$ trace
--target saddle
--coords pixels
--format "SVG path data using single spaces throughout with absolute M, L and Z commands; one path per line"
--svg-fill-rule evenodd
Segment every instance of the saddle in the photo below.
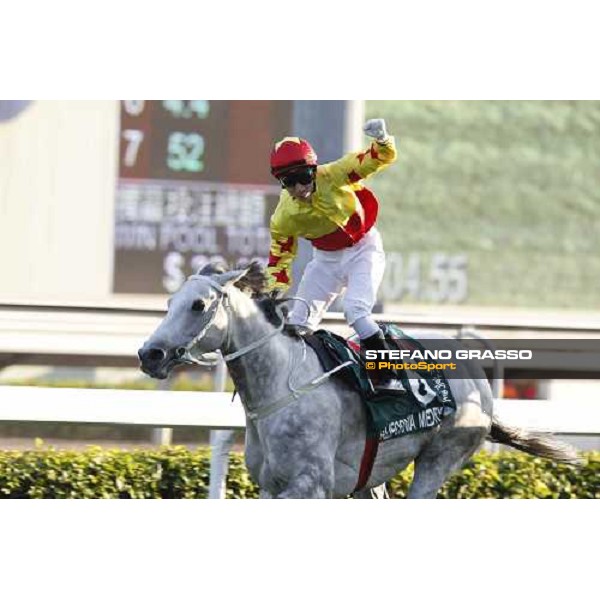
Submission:
M 365 367 L 365 360 L 361 352 L 360 340 L 356 334 L 346 339 L 327 330 L 320 329 L 312 333 L 303 333 L 302 337 L 313 349 L 319 358 L 321 364 L 325 371 L 329 371 L 351 360 L 352 364 L 336 373 L 337 377 L 360 393 L 365 399 L 372 400 L 386 397 L 385 393 L 376 391 Z M 415 341 L 404 336 L 403 332 L 397 328 L 385 324 L 382 328 L 387 342 L 391 348 L 406 349 L 415 349 Z
M 304 339 L 316 353 L 325 371 L 330 371 L 349 361 L 349 364 L 332 375 L 359 393 L 367 408 L 369 435 L 383 441 L 414 432 L 432 428 L 440 424 L 443 418 L 455 412 L 456 406 L 448 381 L 443 373 L 434 374 L 425 370 L 411 371 L 410 375 L 401 371 L 398 376 L 408 393 L 403 397 L 393 396 L 375 390 L 365 366 L 365 361 L 360 352 L 360 342 L 357 335 L 346 339 L 327 330 L 318 330 L 311 334 L 303 335 Z M 380 324 L 390 347 L 402 350 L 425 350 L 420 342 L 407 335 L 399 328 L 392 324 Z
M 373 386 L 369 378 L 363 376 L 364 370 L 364 360 L 360 353 L 360 347 L 357 347 L 348 340 L 327 330 L 320 329 L 312 333 L 308 333 L 302 336 L 308 345 L 315 351 L 324 370 L 328 372 L 345 363 L 351 362 L 347 367 L 336 372 L 334 376 L 341 380 L 360 393 L 363 398 L 371 398 L 375 393 Z

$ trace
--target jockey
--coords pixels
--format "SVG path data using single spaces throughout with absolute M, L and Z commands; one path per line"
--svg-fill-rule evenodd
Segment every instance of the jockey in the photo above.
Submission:
M 307 141 L 296 137 L 286 137 L 273 147 L 270 160 L 272 175 L 280 181 L 282 188 L 279 202 L 270 221 L 271 245 L 267 272 L 270 291 L 285 292 L 291 284 L 291 265 L 296 255 L 298 238 L 302 237 L 310 241 L 314 248 L 314 257 L 307 265 L 296 294 L 308 303 L 309 311 L 304 303 L 296 301 L 288 322 L 302 329 L 315 329 L 328 308 L 345 286 L 343 309 L 348 324 L 358 333 L 363 349 L 388 350 L 383 333 L 371 315 L 385 267 L 385 257 L 381 237 L 375 226 L 379 204 L 373 193 L 361 185 L 362 180 L 392 164 L 397 155 L 393 136 L 388 136 L 384 119 L 371 119 L 364 125 L 364 133 L 375 139 L 365 151 L 350 153 L 331 163 L 318 165 L 316 153 Z M 401 384 L 391 372 L 380 372 L 376 386 L 387 391 L 403 390 Z

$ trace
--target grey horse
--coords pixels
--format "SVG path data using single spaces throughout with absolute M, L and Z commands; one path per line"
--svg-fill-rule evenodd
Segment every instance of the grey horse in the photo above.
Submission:
M 264 290 L 265 280 L 261 266 L 253 264 L 246 269 L 211 275 L 201 272 L 190 277 L 169 300 L 167 316 L 138 352 L 142 370 L 154 378 L 165 379 L 176 364 L 198 362 L 216 350 L 222 353 L 245 410 L 247 420 L 245 459 L 250 476 L 259 485 L 261 498 L 343 498 L 352 494 L 357 484 L 366 438 L 366 410 L 359 394 L 342 381 L 325 373 L 315 353 L 301 337 L 286 334 L 274 301 L 266 297 L 258 301 L 255 296 Z M 465 370 L 461 377 L 448 380 L 458 408 L 436 427 L 382 442 L 365 488 L 374 488 L 386 482 L 414 461 L 414 476 L 408 492 L 408 498 L 435 498 L 443 483 L 478 450 L 486 439 L 509 445 L 529 453 L 569 463 L 578 461 L 575 449 L 546 435 L 504 425 L 494 416 L 492 391 L 483 371 L 473 372 L 473 366 L 458 366 Z M 426 348 L 427 335 L 418 338 Z

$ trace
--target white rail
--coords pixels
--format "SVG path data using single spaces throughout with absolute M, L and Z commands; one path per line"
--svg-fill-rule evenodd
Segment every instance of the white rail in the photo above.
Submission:
M 213 429 L 245 429 L 245 418 L 239 398 L 232 402 L 230 393 L 218 392 L 190 392 L 56 388 L 0 386 L 0 421 L 11 422 L 24 422 L 144 425 L 158 427 L 198 426 Z M 495 400 L 495 413 L 510 424 L 530 429 L 548 431 L 560 434 L 600 435 L 600 402 L 582 399 L 574 399 L 569 401 L 523 400 Z
M 223 392 L 184 392 L 104 389 L 48 388 L 38 387 L 0 386 L 0 421 L 16 422 L 71 423 L 91 424 L 142 425 L 157 427 L 199 426 L 214 429 L 236 429 L 245 428 L 245 417 L 239 399 L 231 401 L 232 394 Z

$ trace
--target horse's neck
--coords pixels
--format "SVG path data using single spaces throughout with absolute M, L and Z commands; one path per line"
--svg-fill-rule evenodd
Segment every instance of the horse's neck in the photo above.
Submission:
M 261 401 L 265 394 L 269 395 L 275 384 L 283 375 L 287 375 L 290 354 L 298 342 L 282 334 L 278 334 L 266 340 L 264 344 L 233 360 L 228 363 L 228 368 L 233 381 L 242 398 L 253 400 L 253 404 Z M 239 301 L 233 307 L 229 325 L 230 329 L 229 344 L 225 353 L 233 353 L 241 350 L 273 333 L 275 328 L 265 317 L 260 310 L 248 311 L 242 302 L 252 302 L 248 300 L 242 300 L 241 307 Z

